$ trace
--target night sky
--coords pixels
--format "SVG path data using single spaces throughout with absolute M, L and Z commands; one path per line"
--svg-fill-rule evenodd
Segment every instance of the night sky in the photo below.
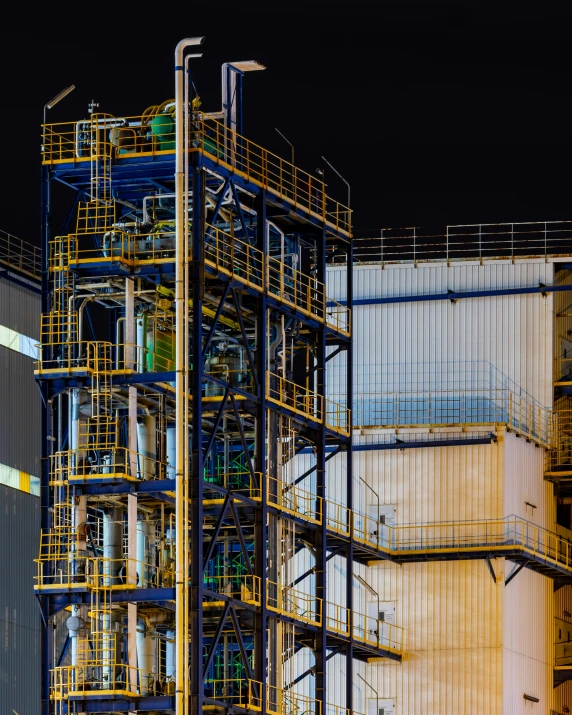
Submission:
M 486 3 L 469 0 L 379 0 L 375 2 L 225 3 L 175 3 L 107 5 L 87 5 L 48 6 L 28 30 L 28 5 L 22 6 L 21 19 L 3 23 L 0 38 L 2 83 L 0 120 L 2 185 L 0 229 L 38 244 L 40 220 L 40 130 L 44 104 L 63 87 L 73 83 L 77 89 L 47 115 L 52 122 L 87 118 L 89 101 L 96 100 L 101 111 L 116 115 L 139 115 L 149 106 L 174 97 L 173 56 L 176 43 L 185 36 L 206 35 L 203 58 L 193 61 L 194 79 L 206 112 L 220 109 L 220 67 L 223 62 L 255 59 L 268 69 L 245 77 L 244 135 L 288 159 L 291 149 L 275 130 L 276 126 L 295 146 L 297 165 L 311 172 L 323 167 L 329 194 L 345 202 L 348 187 L 321 160 L 322 155 L 349 181 L 356 230 L 401 226 L 572 219 L 570 180 L 572 119 L 570 98 L 572 3 Z

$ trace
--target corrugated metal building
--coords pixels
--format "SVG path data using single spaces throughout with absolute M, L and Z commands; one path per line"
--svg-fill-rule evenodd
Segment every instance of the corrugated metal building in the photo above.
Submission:
M 33 590 L 40 526 L 39 478 L 40 472 L 40 395 L 33 379 L 35 346 L 38 341 L 40 305 L 35 250 L 3 232 L 0 236 L 0 712 L 9 715 L 13 713 L 35 715 L 40 708 L 41 615 Z
M 566 467 L 566 410 L 554 411 L 554 403 L 568 409 L 566 390 L 554 386 L 567 380 L 566 357 L 572 346 L 570 292 L 541 291 L 543 287 L 570 283 L 562 257 L 547 255 L 499 260 L 494 255 L 476 260 L 368 262 L 356 264 L 354 271 L 354 510 L 387 524 L 395 561 L 360 567 L 353 600 L 356 613 L 382 612 L 406 630 L 403 661 L 354 662 L 355 711 L 370 715 L 448 715 L 479 712 L 498 714 L 569 712 L 572 707 L 572 687 L 565 674 L 572 661 L 572 585 L 567 573 L 572 534 L 562 483 L 545 477 L 548 463 L 559 449 L 560 467 Z M 329 269 L 328 295 L 344 302 L 343 265 Z M 343 703 L 344 680 L 333 665 L 329 671 L 330 700 Z M 330 589 L 344 593 L 344 572 L 334 557 L 328 576 Z M 328 385 L 331 399 L 345 399 L 337 385 L 335 356 Z M 529 555 L 516 561 L 502 557 L 502 548 L 512 549 L 515 544 Z M 543 570 L 537 562 L 544 559 L 557 567 Z M 416 558 L 401 558 L 407 549 L 419 552 Z M 333 467 L 331 480 L 344 483 Z

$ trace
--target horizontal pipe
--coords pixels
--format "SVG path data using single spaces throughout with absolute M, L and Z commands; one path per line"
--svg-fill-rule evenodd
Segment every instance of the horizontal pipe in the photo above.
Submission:
M 458 439 L 451 439 L 427 441 L 406 441 L 394 443 L 382 443 L 353 445 L 352 452 L 367 451 L 373 451 L 394 449 L 404 449 L 432 447 L 455 446 L 475 445 L 484 444 L 489 444 L 494 441 L 492 437 L 486 437 L 482 438 Z
M 447 293 L 417 295 L 407 296 L 397 296 L 373 298 L 361 299 L 354 299 L 353 306 L 368 305 L 374 305 L 441 300 L 449 300 L 454 301 L 466 298 L 472 298 L 517 295 L 528 294 L 544 294 L 552 292 L 572 291 L 572 284 L 568 285 L 556 285 L 546 286 L 542 284 L 538 286 L 504 289 L 482 290 L 463 292 L 448 291 Z M 347 305 L 347 301 L 338 301 L 338 304 Z M 328 302 L 328 307 L 332 307 L 337 304 Z

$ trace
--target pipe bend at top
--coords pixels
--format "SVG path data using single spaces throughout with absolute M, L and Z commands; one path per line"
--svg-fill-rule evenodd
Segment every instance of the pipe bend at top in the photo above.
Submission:
M 179 66 L 179 62 L 183 60 L 182 59 L 183 52 L 186 47 L 202 45 L 205 40 L 205 36 L 195 37 L 185 38 L 180 41 L 177 45 L 175 51 L 175 69 L 178 70 L 178 69 L 183 70 L 182 66 Z

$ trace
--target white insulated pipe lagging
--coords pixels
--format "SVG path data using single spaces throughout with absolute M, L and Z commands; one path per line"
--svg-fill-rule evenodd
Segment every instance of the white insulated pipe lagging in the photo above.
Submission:
M 175 128 L 176 132 L 175 201 L 176 274 L 175 279 L 176 325 L 176 512 L 176 630 L 177 637 L 176 660 L 176 713 L 183 715 L 188 711 L 188 704 L 185 700 L 185 679 L 188 671 L 183 637 L 186 607 L 186 562 L 184 550 L 181 546 L 184 541 L 183 525 L 186 521 L 184 511 L 187 507 L 183 497 L 184 479 L 184 443 L 189 438 L 185 434 L 183 417 L 184 395 L 184 374 L 187 362 L 186 355 L 184 322 L 184 264 L 186 259 L 184 241 L 184 224 L 187 219 L 186 212 L 184 186 L 184 172 L 188 157 L 183 154 L 184 142 L 184 75 L 183 60 L 184 50 L 188 47 L 201 45 L 204 41 L 204 36 L 182 39 L 177 45 L 175 51 Z

